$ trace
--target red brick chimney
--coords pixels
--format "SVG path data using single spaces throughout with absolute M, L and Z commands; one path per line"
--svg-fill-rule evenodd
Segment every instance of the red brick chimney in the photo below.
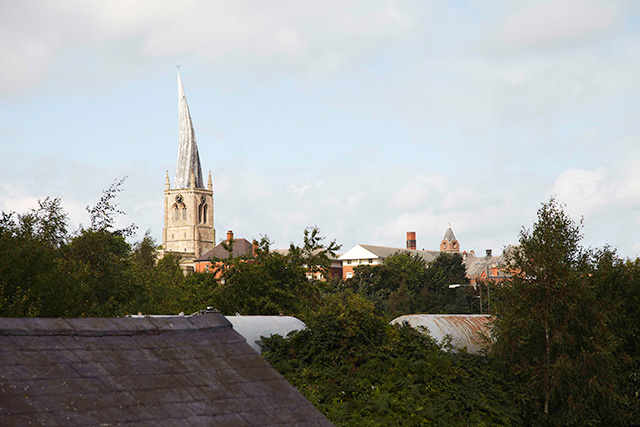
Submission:
M 406 248 L 412 250 L 416 250 L 416 233 L 414 232 L 407 232 L 406 235 Z
M 232 230 L 228 230 L 227 233 L 227 243 L 228 243 L 232 242 L 234 238 Z

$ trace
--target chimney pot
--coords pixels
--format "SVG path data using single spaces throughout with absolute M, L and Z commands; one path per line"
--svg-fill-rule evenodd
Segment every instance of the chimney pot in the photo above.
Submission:
M 228 230 L 227 233 L 227 242 L 231 242 L 232 241 L 234 237 L 233 236 L 233 232 L 232 230 Z

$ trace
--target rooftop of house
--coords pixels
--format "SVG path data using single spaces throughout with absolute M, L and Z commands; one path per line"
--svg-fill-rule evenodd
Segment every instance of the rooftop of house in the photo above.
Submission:
M 155 425 L 291 425 L 328 426 L 332 425 L 322 414 L 246 343 L 219 312 L 186 317 L 54 319 L 35 318 L 29 319 L 0 318 L 0 425 L 103 425 L 128 424 Z
M 210 261 L 214 258 L 219 259 L 228 259 L 230 254 L 227 248 L 225 248 L 224 244 L 228 245 L 230 243 L 226 241 L 219 244 L 212 249 L 206 252 L 194 261 L 199 262 L 203 262 Z M 240 238 L 238 239 L 233 239 L 233 244 L 232 251 L 233 257 L 248 256 L 253 257 L 253 244 L 244 238 Z
M 359 244 L 339 257 L 340 260 L 367 259 L 372 258 L 386 258 L 398 252 L 406 252 L 419 255 L 428 263 L 434 260 L 440 253 L 440 251 L 424 250 L 418 250 L 402 248 L 389 247 Z

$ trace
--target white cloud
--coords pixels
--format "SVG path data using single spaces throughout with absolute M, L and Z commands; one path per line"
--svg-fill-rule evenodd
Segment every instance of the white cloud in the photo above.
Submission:
M 487 42 L 492 50 L 500 50 L 512 53 L 520 51 L 551 48 L 555 49 L 567 46 L 571 46 L 591 40 L 613 29 L 622 22 L 624 7 L 623 2 L 617 1 L 602 2 L 590 0 L 546 0 L 544 1 L 522 1 L 509 3 L 513 9 L 506 14 L 493 32 Z
M 573 169 L 563 172 L 557 179 L 551 190 L 551 195 L 557 195 L 560 201 L 564 202 L 572 215 L 588 215 L 610 203 L 611 194 L 608 189 L 609 184 L 605 182 L 607 175 L 605 169 L 602 168 L 595 170 Z
M 4 65 L 0 71 L 0 94 L 10 94 L 36 85 L 58 67 L 64 69 L 60 62 L 79 54 L 86 60 L 88 56 L 107 67 L 130 67 L 150 60 L 165 59 L 186 61 L 190 59 L 243 70 L 259 68 L 262 72 L 272 70 L 320 75 L 333 73 L 360 61 L 381 47 L 407 37 L 415 26 L 412 16 L 400 3 L 381 1 L 328 1 L 312 4 L 293 1 L 233 1 L 136 1 L 113 0 L 97 2 L 76 1 L 58 2 L 38 1 L 2 3 L 0 7 L 0 38 L 5 41 L 0 47 L 0 60 Z M 87 64 L 82 67 L 74 71 L 80 75 Z

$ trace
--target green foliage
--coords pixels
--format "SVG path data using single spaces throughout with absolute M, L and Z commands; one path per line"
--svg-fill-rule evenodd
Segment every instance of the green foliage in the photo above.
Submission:
M 622 425 L 624 421 L 621 405 L 623 399 L 618 388 L 622 358 L 619 349 L 619 341 L 610 326 L 616 314 L 609 296 L 602 298 L 603 292 L 596 283 L 605 272 L 599 268 L 598 257 L 580 247 L 580 227 L 565 214 L 556 200 L 552 199 L 540 208 L 537 221 L 531 230 L 522 229 L 519 249 L 512 252 L 509 260 L 513 275 L 503 288 L 496 288 L 498 295 L 493 335 L 497 340 L 493 350 L 497 360 L 523 387 L 522 402 L 528 421 L 553 425 Z
M 415 313 L 470 313 L 472 295 L 466 289 L 452 290 L 447 287 L 451 284 L 468 282 L 461 254 L 442 253 L 428 265 L 420 255 L 404 251 L 400 251 L 384 259 L 382 266 L 360 265 L 355 268 L 353 277 L 346 282 L 346 286 L 374 303 L 377 311 L 390 319 L 404 314 Z
M 210 305 L 226 314 L 234 314 L 238 312 L 245 315 L 258 314 L 273 314 L 302 315 L 319 297 L 326 287 L 326 283 L 315 278 L 319 274 L 327 278 L 331 262 L 329 255 L 335 256 L 335 251 L 340 247 L 333 241 L 326 247 L 317 227 L 305 229 L 304 236 L 304 245 L 300 247 L 291 244 L 287 255 L 271 251 L 268 238 L 263 238 L 257 245 L 254 259 L 231 257 L 232 247 L 228 248 L 230 255 L 228 259 L 218 260 L 223 285 L 218 288 L 212 297 Z
M 315 314 L 306 319 L 307 329 L 291 333 L 287 338 L 276 336 L 264 339 L 268 351 L 263 355 L 337 426 L 403 426 L 436 425 L 456 426 L 477 425 L 520 425 L 512 395 L 498 373 L 482 358 L 465 354 L 444 353 L 428 336 L 409 327 L 391 326 L 382 317 L 375 313 L 373 304 L 361 296 L 347 291 L 325 297 Z

